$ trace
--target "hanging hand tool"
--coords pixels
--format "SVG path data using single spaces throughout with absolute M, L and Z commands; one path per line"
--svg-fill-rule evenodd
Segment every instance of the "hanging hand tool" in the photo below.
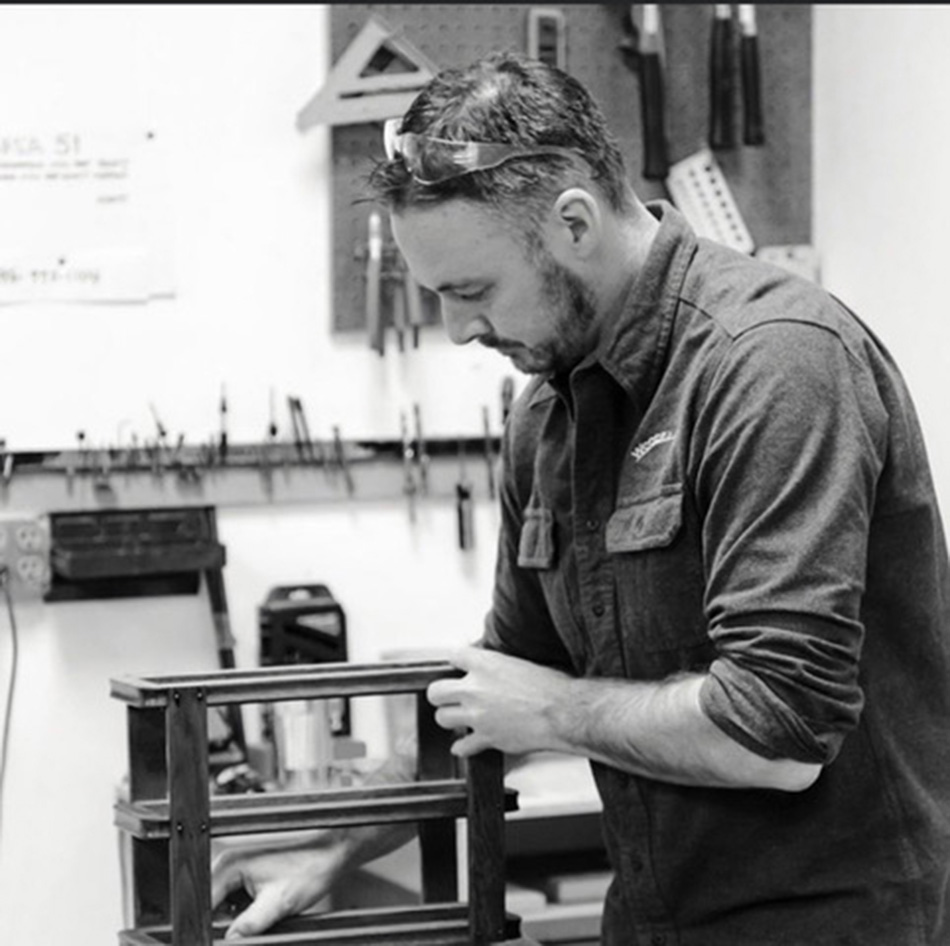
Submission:
M 310 434 L 302 402 L 299 397 L 288 396 L 288 403 L 290 410 L 296 448 L 302 463 L 309 463 L 316 464 L 317 459 L 313 443 Z
M 490 498 L 494 499 L 496 495 L 495 464 L 495 454 L 492 447 L 489 418 L 489 410 L 487 406 L 483 406 L 482 413 L 484 436 L 484 446 L 488 480 L 488 493 Z
M 326 465 L 322 445 L 320 445 L 320 456 L 318 457 L 315 443 L 310 434 L 309 426 L 301 398 L 296 398 L 297 409 L 301 424 L 305 444 L 311 463 L 315 464 L 319 463 L 325 469 Z
M 562 70 L 566 70 L 566 24 L 564 15 L 561 11 L 551 8 L 534 7 L 528 10 L 528 39 L 527 48 L 528 56 Z
M 348 495 L 352 496 L 355 489 L 355 485 L 351 473 L 339 426 L 333 425 L 332 430 L 334 449 L 336 460 L 342 470 L 346 485 Z
M 398 351 L 403 354 L 406 350 L 406 336 L 409 328 L 407 309 L 408 305 L 404 277 L 404 273 L 397 264 L 391 275 L 392 284 L 391 303 L 392 324 L 396 336 Z
M 269 388 L 268 402 L 269 420 L 267 428 L 267 446 L 266 453 L 269 459 L 271 465 L 276 465 L 278 453 L 277 437 L 278 433 L 278 426 L 276 417 L 275 394 L 273 387 Z
M 420 331 L 424 321 L 424 313 L 421 289 L 418 283 L 404 264 L 404 288 L 408 321 L 411 331 L 413 348 L 418 350 L 420 341 Z
M 95 474 L 93 482 L 93 490 L 103 498 L 114 493 L 110 478 L 111 466 L 111 462 L 108 450 L 100 448 L 98 451 L 98 468 Z
M 514 398 L 514 381 L 511 376 L 507 376 L 502 380 L 501 397 L 501 408 L 502 426 L 504 426 L 510 413 Z
M 161 421 L 153 403 L 149 403 L 149 408 L 155 424 L 159 443 L 164 447 L 166 440 L 166 430 Z
M 459 548 L 464 551 L 472 549 L 474 545 L 474 527 L 472 489 L 467 477 L 465 450 L 461 437 L 458 442 L 459 464 L 459 478 L 456 484 L 456 507 Z
M 138 436 L 134 431 L 130 438 L 130 447 L 127 453 L 126 460 L 126 470 L 133 470 L 137 468 L 139 460 L 139 449 Z
M 415 403 L 413 407 L 415 431 L 415 457 L 419 470 L 421 491 L 423 495 L 428 495 L 429 489 L 429 457 L 422 429 L 421 412 L 419 404 Z
M 302 431 L 297 408 L 297 399 L 291 395 L 287 395 L 287 401 L 290 417 L 294 443 L 298 459 L 301 464 L 305 464 L 307 460 Z
M 643 147 L 643 159 L 642 176 L 647 180 L 665 180 L 668 167 L 663 79 L 662 34 L 659 4 L 644 4 L 641 11 L 631 5 L 628 16 L 624 17 L 623 26 L 628 35 L 619 45 L 627 66 L 638 73 L 640 92 Z
M 219 459 L 222 465 L 226 464 L 227 460 L 228 450 L 227 418 L 228 408 L 225 386 L 222 384 L 219 404 L 220 426 L 218 451 Z
M 709 144 L 712 149 L 727 149 L 735 147 L 734 120 L 734 55 L 731 4 L 715 4 L 710 43 L 709 75 L 710 79 L 710 109 Z
M 365 314 L 370 348 L 378 352 L 382 357 L 385 353 L 385 329 L 382 312 L 381 299 L 382 251 L 383 247 L 382 230 L 382 220 L 380 214 L 375 211 L 369 214 L 368 226 Z
M 85 432 L 81 430 L 76 433 L 80 464 L 80 471 L 85 472 L 87 465 L 87 456 L 85 442 Z
M 414 464 L 415 456 L 409 436 L 407 419 L 405 412 L 401 412 L 400 419 L 404 482 L 403 491 L 408 498 L 410 522 L 414 523 L 416 519 L 415 501 L 417 492 L 417 487 L 414 472 Z
M 167 438 L 166 429 L 160 419 L 154 404 L 150 403 L 149 406 L 151 412 L 156 426 L 157 435 L 156 450 L 153 462 L 153 473 L 157 473 L 160 478 L 163 475 L 165 454 L 167 450 Z
M 765 138 L 762 108 L 761 85 L 756 15 L 755 4 L 738 4 L 738 13 L 740 28 L 740 62 L 744 113 L 743 132 L 743 143 L 750 146 L 764 145 Z
M 12 478 L 14 467 L 14 453 L 6 451 L 6 440 L 0 440 L 0 458 L 2 458 L 2 470 L 0 474 L 4 488 L 8 486 Z

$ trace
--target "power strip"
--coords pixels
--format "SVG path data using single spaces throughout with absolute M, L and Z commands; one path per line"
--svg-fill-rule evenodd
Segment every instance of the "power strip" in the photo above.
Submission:
M 8 578 L 11 595 L 18 600 L 41 599 L 49 589 L 51 578 L 50 555 L 50 529 L 48 517 L 39 517 L 22 514 L 0 514 L 0 567 L 8 568 Z
M 672 165 L 665 183 L 675 206 L 686 218 L 698 235 L 711 239 L 744 253 L 751 253 L 754 249 L 754 242 L 739 211 L 724 175 L 710 150 L 702 150 Z

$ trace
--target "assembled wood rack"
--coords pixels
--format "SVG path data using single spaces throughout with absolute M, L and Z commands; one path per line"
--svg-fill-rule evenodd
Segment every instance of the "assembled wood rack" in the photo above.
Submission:
M 130 799 L 116 803 L 115 823 L 130 836 L 134 927 L 118 934 L 121 946 L 208 946 L 223 940 L 227 922 L 215 922 L 211 911 L 211 836 L 418 821 L 421 858 L 422 905 L 396 908 L 350 910 L 300 916 L 280 923 L 268 934 L 243 940 L 250 946 L 309 946 L 313 944 L 403 944 L 407 946 L 486 946 L 519 936 L 519 920 L 504 911 L 504 814 L 517 806 L 515 793 L 504 788 L 502 754 L 490 750 L 468 759 L 461 777 L 449 749 L 453 736 L 438 726 L 424 692 L 430 682 L 459 673 L 445 661 L 370 664 L 300 664 L 216 672 L 112 679 L 111 695 L 127 703 Z M 418 779 L 415 783 L 304 792 L 213 796 L 210 791 L 207 710 L 213 706 L 403 693 L 416 693 L 418 740 Z M 455 819 L 466 817 L 469 863 L 467 904 L 459 903 Z

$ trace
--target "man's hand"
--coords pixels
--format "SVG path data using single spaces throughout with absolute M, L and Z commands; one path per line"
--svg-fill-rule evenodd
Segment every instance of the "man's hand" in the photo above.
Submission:
M 553 725 L 552 713 L 564 700 L 573 679 L 564 673 L 496 652 L 469 646 L 449 656 L 449 661 L 466 673 L 464 677 L 439 680 L 429 685 L 426 696 L 436 708 L 436 722 L 445 729 L 469 729 L 469 733 L 455 742 L 451 751 L 458 756 L 469 756 L 490 747 L 511 754 L 542 750 L 566 750 Z
M 821 765 L 759 756 L 732 739 L 707 717 L 700 705 L 701 674 L 682 674 L 660 681 L 631 681 L 611 679 L 581 679 L 513 657 L 480 648 L 467 648 L 448 658 L 465 676 L 431 683 L 426 694 L 436 709 L 436 720 L 442 728 L 470 730 L 453 744 L 452 753 L 465 757 L 491 747 L 514 755 L 543 749 L 580 755 L 630 773 L 676 784 L 799 791 L 809 788 L 821 772 Z
M 331 832 L 316 834 L 310 833 L 306 839 L 268 838 L 240 843 L 223 842 L 212 863 L 212 901 L 216 908 L 230 893 L 244 888 L 254 901 L 232 922 L 227 931 L 226 938 L 256 935 L 264 932 L 280 920 L 311 908 L 327 895 L 340 869 L 342 855 L 340 845 Z

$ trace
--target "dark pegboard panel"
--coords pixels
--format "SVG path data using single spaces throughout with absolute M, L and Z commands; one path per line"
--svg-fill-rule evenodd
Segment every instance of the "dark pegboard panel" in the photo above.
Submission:
M 756 246 L 809 243 L 811 235 L 811 5 L 757 4 L 766 145 L 715 152 Z M 498 49 L 526 50 L 529 4 L 331 4 L 331 59 L 335 62 L 374 12 L 439 66 L 462 65 Z M 662 182 L 646 181 L 641 176 L 640 114 L 638 78 L 626 65 L 618 49 L 629 4 L 543 4 L 564 13 L 567 31 L 567 70 L 585 84 L 602 107 L 622 147 L 633 186 L 644 200 L 668 197 Z M 335 127 L 332 133 L 333 175 L 334 330 L 355 330 L 364 326 L 365 254 L 367 219 L 372 206 L 365 201 L 365 178 L 374 161 L 382 157 L 381 124 Z M 661 8 L 665 49 L 666 117 L 670 161 L 680 160 L 707 146 L 709 46 L 713 4 L 662 4 Z M 427 298 L 427 322 L 439 321 L 434 300 Z M 738 93 L 736 128 L 742 128 Z

